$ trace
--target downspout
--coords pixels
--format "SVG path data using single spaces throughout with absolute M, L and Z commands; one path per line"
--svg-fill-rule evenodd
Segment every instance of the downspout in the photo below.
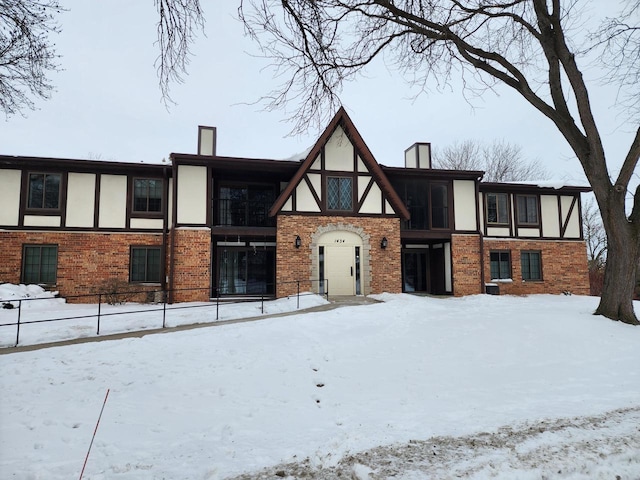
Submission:
M 480 293 L 485 293 L 486 289 L 485 284 L 485 273 L 484 266 L 485 268 L 484 245 L 484 237 L 482 225 L 480 225 L 480 208 L 484 208 L 484 201 L 480 204 L 480 196 L 479 185 L 482 178 L 481 176 L 476 182 L 476 202 L 478 202 L 478 206 L 476 209 L 476 219 L 479 237 L 480 247 L 480 266 L 481 270 L 480 275 Z
M 173 180 L 172 183 L 172 213 L 170 247 L 170 261 L 169 284 L 169 302 L 171 305 L 174 301 L 174 281 L 175 259 L 175 233 L 177 222 L 177 166 L 173 156 L 169 156 L 172 162 L 172 176 Z

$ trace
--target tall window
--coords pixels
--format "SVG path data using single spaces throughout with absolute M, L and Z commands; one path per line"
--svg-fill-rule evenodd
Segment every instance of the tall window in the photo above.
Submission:
M 268 212 L 275 199 L 275 188 L 271 185 L 224 185 L 219 188 L 217 225 L 222 225 L 245 226 L 274 226 L 274 219 L 268 216 Z
M 161 280 L 160 276 L 161 266 L 161 251 L 160 247 L 131 247 L 130 264 L 130 282 L 140 282 L 159 283 Z
M 521 263 L 522 279 L 531 281 L 542 280 L 541 263 L 541 255 L 540 251 L 523 251 L 521 254 Z
M 223 295 L 270 294 L 275 293 L 275 250 L 271 248 L 226 248 L 218 254 L 218 279 L 219 293 Z
M 57 269 L 57 245 L 25 245 L 23 249 L 23 258 L 22 281 L 26 284 L 56 284 Z
M 508 205 L 508 198 L 506 193 L 487 193 L 487 223 L 492 224 L 509 224 Z
M 490 269 L 491 279 L 511 279 L 510 253 L 507 251 L 491 251 L 490 254 Z
M 427 194 L 429 186 L 426 180 L 422 179 L 392 179 L 393 187 L 400 196 L 410 213 L 410 219 L 402 221 L 401 228 L 411 230 L 425 230 L 429 229 L 429 199 Z
M 27 208 L 34 209 L 60 209 L 60 194 L 61 174 L 39 173 L 29 173 L 28 198 Z
M 160 179 L 134 179 L 133 206 L 133 212 L 162 212 L 162 199 L 163 181 Z
M 325 294 L 325 283 L 324 272 L 325 268 L 324 266 L 325 262 L 324 255 L 324 246 L 319 246 L 319 294 L 321 295 Z
M 537 196 L 531 195 L 519 195 L 516 197 L 517 207 L 517 218 L 519 224 L 538 224 L 538 201 Z
M 327 206 L 329 210 L 352 210 L 353 195 L 352 190 L 352 178 L 348 177 L 327 177 Z
M 433 228 L 448 228 L 449 224 L 448 205 L 448 189 L 446 184 L 431 184 L 431 207 L 432 205 L 431 216 L 432 221 L 430 226 Z

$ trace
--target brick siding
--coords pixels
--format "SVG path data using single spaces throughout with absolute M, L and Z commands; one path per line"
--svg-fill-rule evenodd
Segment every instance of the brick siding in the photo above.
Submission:
M 0 245 L 2 245 L 2 260 L 0 264 L 0 283 L 21 283 L 23 245 L 35 245 L 50 244 L 58 246 L 57 272 L 57 282 L 49 289 L 59 291 L 61 296 L 85 295 L 96 292 L 96 288 L 108 280 L 116 280 L 129 283 L 130 253 L 130 246 L 162 246 L 162 233 L 111 233 L 65 232 L 6 232 L 0 232 Z M 97 301 L 95 297 L 68 299 L 74 302 L 93 303 Z M 147 290 L 160 288 L 160 284 L 147 288 L 141 285 L 141 289 Z
M 490 251 L 509 251 L 511 259 L 511 272 L 513 282 L 498 282 L 500 294 L 513 294 L 517 295 L 546 293 L 555 294 L 566 292 L 583 295 L 590 295 L 586 246 L 584 241 L 527 240 L 503 240 L 491 238 L 493 239 L 485 239 L 484 245 L 485 267 L 485 281 L 490 283 Z M 522 281 L 520 254 L 522 250 L 541 251 L 542 281 Z
M 451 241 L 452 273 L 453 279 L 453 292 L 455 296 L 461 296 L 482 293 L 483 289 L 481 278 L 481 258 L 480 235 L 459 235 L 453 234 Z
M 398 218 L 285 215 L 280 214 L 277 219 L 276 276 L 276 293 L 278 298 L 296 293 L 297 287 L 296 283 L 283 283 L 300 280 L 300 291 L 317 291 L 317 283 L 313 283 L 312 267 L 312 262 L 317 252 L 313 252 L 312 239 L 320 227 L 335 225 L 337 229 L 349 229 L 349 231 L 360 231 L 363 238 L 363 247 L 361 268 L 363 273 L 362 282 L 364 295 L 386 292 L 395 293 L 401 292 L 401 256 L 400 223 Z M 385 250 L 379 246 L 383 236 L 387 238 L 388 246 Z M 297 235 L 301 237 L 301 248 L 295 248 L 294 243 Z M 366 278 L 364 274 L 367 267 L 370 278 Z M 364 258 L 368 254 L 370 258 Z
M 183 229 L 177 228 L 173 242 L 175 254 L 173 284 L 174 293 L 172 300 L 176 302 L 195 301 L 208 301 L 211 296 L 211 232 L 207 229 Z M 171 252 L 169 252 L 169 261 L 171 266 Z

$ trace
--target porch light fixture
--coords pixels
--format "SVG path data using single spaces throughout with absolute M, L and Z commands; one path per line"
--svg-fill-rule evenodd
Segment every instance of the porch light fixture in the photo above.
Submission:
M 386 249 L 388 245 L 388 241 L 386 237 L 383 237 L 381 241 L 380 245 L 382 249 Z
M 301 246 L 301 239 L 299 235 L 297 235 L 295 241 L 295 248 L 300 248 Z

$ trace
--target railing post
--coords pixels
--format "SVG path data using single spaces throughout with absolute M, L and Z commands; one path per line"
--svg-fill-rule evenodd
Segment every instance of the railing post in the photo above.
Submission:
M 261 313 L 264 314 L 264 293 L 261 293 Z
M 100 326 L 101 306 L 101 298 L 102 294 L 99 293 L 98 296 L 98 307 L 97 326 L 97 335 L 101 334 L 100 333 Z
M 162 290 L 163 296 L 163 316 L 162 327 L 163 329 L 166 328 L 166 312 L 167 298 L 167 294 L 166 290 Z
M 22 300 L 18 300 L 18 315 L 17 324 L 16 341 L 15 345 L 17 348 L 19 341 L 20 324 L 21 316 L 21 306 Z
M 325 285 L 326 290 L 325 291 L 327 301 L 329 301 L 329 283 L 328 279 L 325 279 L 324 282 L 326 282 Z
M 219 287 L 220 286 L 216 287 L 216 320 L 220 319 L 219 318 L 219 307 L 220 291 Z
M 297 280 L 297 309 L 299 309 L 300 305 L 300 282 L 301 281 Z

